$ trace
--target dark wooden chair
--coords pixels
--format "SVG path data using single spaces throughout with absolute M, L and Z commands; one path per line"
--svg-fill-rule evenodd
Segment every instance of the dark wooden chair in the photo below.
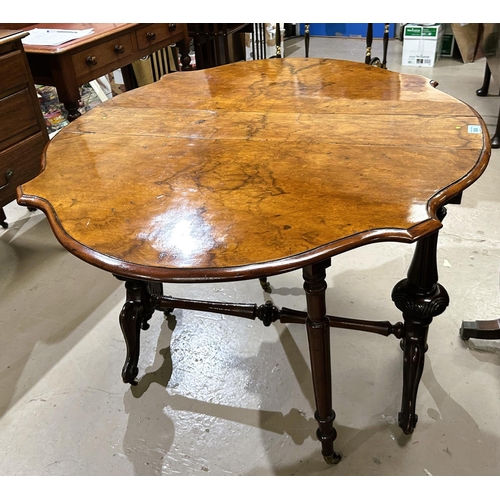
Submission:
M 251 33 L 254 29 L 254 25 L 250 23 L 188 23 L 188 34 L 193 39 L 196 59 L 196 66 L 199 70 L 234 62 L 234 54 L 231 49 L 231 37 L 234 44 L 239 39 L 233 35 L 244 33 Z M 238 47 L 233 47 L 234 51 L 245 51 L 245 45 L 238 42 Z M 244 58 L 245 54 L 241 54 Z

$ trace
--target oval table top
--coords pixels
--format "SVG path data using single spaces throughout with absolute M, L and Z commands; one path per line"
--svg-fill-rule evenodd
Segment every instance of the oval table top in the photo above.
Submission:
M 96 107 L 67 126 L 48 145 L 42 158 L 43 170 L 38 177 L 18 188 L 18 202 L 43 209 L 57 238 L 66 249 L 87 262 L 124 277 L 171 282 L 187 282 L 246 279 L 293 270 L 365 244 L 380 241 L 412 242 L 442 227 L 435 211 L 480 177 L 488 162 L 491 151 L 487 129 L 481 117 L 468 105 L 436 89 L 426 77 L 401 74 L 360 63 L 339 60 L 286 58 L 241 62 L 203 70 L 172 73 L 153 84 L 120 95 Z

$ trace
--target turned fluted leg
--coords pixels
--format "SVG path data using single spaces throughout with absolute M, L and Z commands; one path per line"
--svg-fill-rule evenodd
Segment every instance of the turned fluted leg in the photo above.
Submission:
M 307 303 L 307 315 L 306 326 L 308 338 L 314 391 L 317 411 L 314 413 L 319 425 L 317 436 L 322 446 L 322 453 L 326 462 L 330 464 L 337 464 L 342 457 L 334 451 L 333 443 L 337 434 L 333 424 L 335 413 L 332 408 L 332 394 L 330 348 L 329 321 L 326 315 L 326 301 L 325 294 L 327 286 L 325 281 L 326 269 L 330 264 L 329 260 L 303 268 L 304 287 Z
M 416 412 L 416 401 L 419 383 L 423 372 L 425 352 L 427 348 L 427 337 L 429 325 L 434 317 L 444 312 L 449 303 L 449 298 L 445 289 L 438 282 L 437 261 L 436 256 L 438 235 L 438 231 L 422 239 L 417 242 L 415 252 L 406 279 L 399 282 L 393 289 L 392 298 L 397 308 L 402 311 L 404 320 L 404 332 L 401 346 L 404 352 L 403 371 L 403 387 L 401 411 L 398 416 L 398 423 L 405 434 L 412 434 L 418 419 Z M 443 206 L 437 214 L 441 221 L 447 212 Z
M 138 365 L 140 350 L 140 332 L 141 328 L 145 330 L 149 328 L 148 322 L 155 310 L 155 306 L 153 296 L 162 294 L 162 287 L 161 283 L 151 283 L 135 280 L 126 280 L 125 286 L 126 290 L 126 301 L 120 313 L 120 325 L 125 339 L 127 350 L 126 360 L 122 370 L 122 378 L 125 383 L 129 383 L 133 385 L 137 384 Z

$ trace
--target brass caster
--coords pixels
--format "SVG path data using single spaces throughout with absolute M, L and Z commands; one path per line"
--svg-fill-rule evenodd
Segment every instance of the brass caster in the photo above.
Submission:
M 341 460 L 342 456 L 338 453 L 334 452 L 333 455 L 327 456 L 323 456 L 323 457 L 325 461 L 328 465 L 333 465 L 338 464 Z

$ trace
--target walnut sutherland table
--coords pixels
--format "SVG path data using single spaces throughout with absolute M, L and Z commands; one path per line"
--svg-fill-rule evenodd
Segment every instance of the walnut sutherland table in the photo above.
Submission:
M 443 312 L 449 303 L 448 293 L 438 282 L 436 254 L 438 232 L 446 212 L 444 205 L 460 198 L 461 192 L 482 175 L 490 157 L 490 143 L 484 122 L 472 108 L 434 88 L 436 83 L 418 75 L 404 75 L 359 63 L 338 60 L 289 58 L 243 62 L 203 70 L 170 74 L 155 83 L 115 97 L 74 121 L 55 137 L 44 152 L 42 174 L 18 188 L 18 203 L 43 209 L 58 240 L 69 252 L 125 281 L 126 300 L 119 318 L 128 349 L 122 375 L 125 382 L 136 384 L 140 328 L 144 329 L 155 310 L 169 312 L 180 307 L 262 320 L 266 326 L 275 321 L 306 324 L 322 455 L 329 464 L 341 460 L 333 445 L 336 435 L 331 397 L 330 327 L 364 330 L 400 339 L 403 352 L 403 388 L 399 426 L 409 435 L 417 423 L 416 396 L 423 368 L 428 328 L 433 318 Z M 397 324 L 329 316 L 325 308 L 326 271 L 335 255 L 372 242 L 416 242 L 414 256 L 406 278 L 395 285 L 391 298 L 402 312 L 403 322 Z M 163 296 L 163 283 L 194 283 L 259 279 L 302 268 L 307 311 L 276 308 L 270 301 L 263 305 L 214 303 Z

